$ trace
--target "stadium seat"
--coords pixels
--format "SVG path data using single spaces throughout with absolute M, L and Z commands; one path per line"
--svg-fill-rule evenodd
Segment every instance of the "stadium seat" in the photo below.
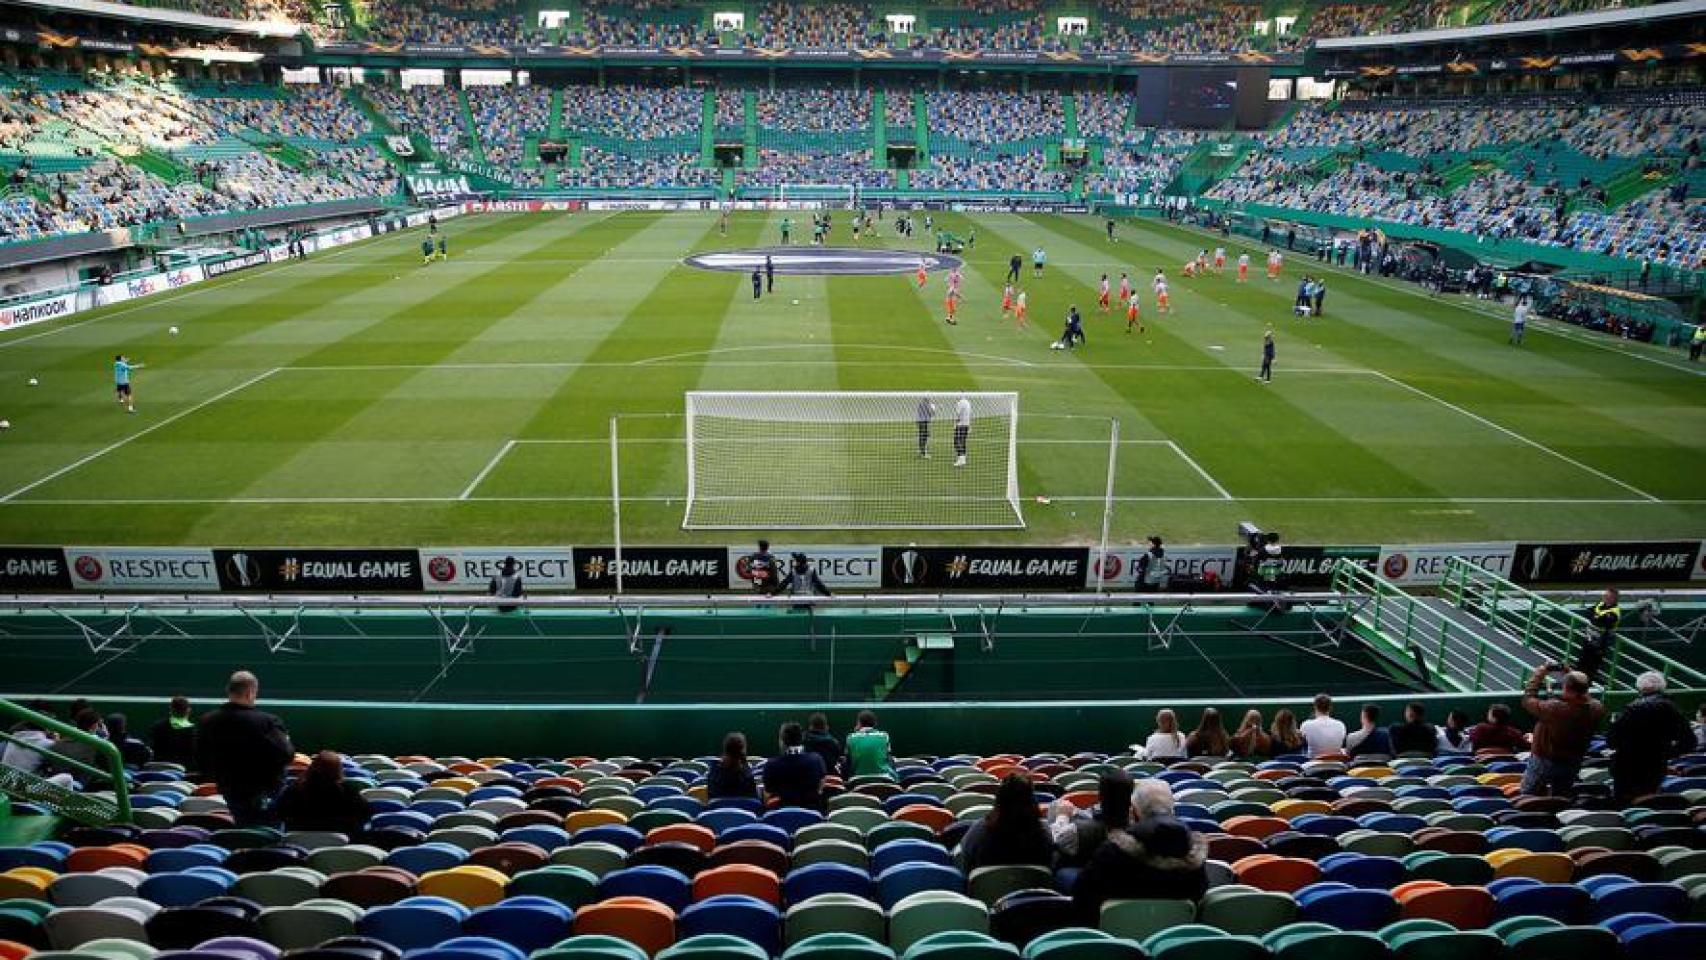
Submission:
M 719 934 L 740 937 L 760 947 L 768 955 L 774 955 L 781 950 L 781 916 L 775 905 L 753 897 L 741 895 L 720 895 L 694 903 L 678 916 L 678 933 L 688 937 L 710 934 Z
M 786 912 L 784 920 L 786 942 L 790 947 L 821 933 L 850 933 L 859 935 L 880 943 L 886 938 L 886 917 L 881 908 L 864 897 L 843 893 L 823 893 L 792 905 Z

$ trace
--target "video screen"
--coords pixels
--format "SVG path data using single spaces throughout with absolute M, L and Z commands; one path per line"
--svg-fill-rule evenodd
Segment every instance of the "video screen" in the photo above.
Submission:
M 1234 69 L 1174 69 L 1169 72 L 1169 90 L 1167 116 L 1169 125 L 1188 128 L 1222 128 L 1232 121 L 1237 97 L 1238 85 Z

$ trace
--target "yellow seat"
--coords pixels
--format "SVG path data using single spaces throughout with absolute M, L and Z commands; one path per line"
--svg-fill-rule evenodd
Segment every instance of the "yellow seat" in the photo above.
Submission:
M 464 864 L 447 870 L 429 872 L 420 878 L 417 888 L 422 895 L 443 897 L 473 909 L 503 901 L 508 879 L 503 873 L 488 867 Z
M 628 816 L 616 810 L 595 808 L 572 812 L 565 817 L 565 827 L 571 835 L 584 829 L 597 826 L 626 824 Z
M 1570 883 L 1573 878 L 1575 864 L 1571 857 L 1563 853 L 1544 853 L 1515 849 L 1502 849 L 1488 852 L 1484 857 L 1494 868 L 1495 880 L 1510 877 L 1528 877 L 1547 883 Z
M 1333 811 L 1331 805 L 1325 801 L 1313 800 L 1287 799 L 1271 804 L 1272 808 L 1275 815 L 1288 820 L 1294 820 L 1298 817 L 1307 814 L 1329 814 Z
M 0 900 L 11 899 L 47 900 L 46 892 L 48 887 L 57 876 L 53 871 L 37 867 L 17 867 L 0 874 Z

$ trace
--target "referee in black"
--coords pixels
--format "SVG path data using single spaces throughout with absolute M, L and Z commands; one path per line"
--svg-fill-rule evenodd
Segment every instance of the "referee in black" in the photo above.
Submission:
M 1020 254 L 1014 253 L 1009 260 L 1009 267 L 1006 278 L 1007 283 L 1018 283 L 1023 260 Z
M 928 449 L 932 422 L 935 412 L 935 405 L 929 396 L 923 396 L 919 400 L 915 410 L 918 450 L 920 458 L 928 459 L 930 455 Z

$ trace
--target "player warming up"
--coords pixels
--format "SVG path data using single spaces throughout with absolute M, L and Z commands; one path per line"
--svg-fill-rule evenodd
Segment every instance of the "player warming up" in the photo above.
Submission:
M 1111 297 L 1109 276 L 1104 273 L 1101 277 L 1098 290 L 1098 308 L 1101 313 L 1108 313 L 1111 309 Z
M 1151 284 L 1157 300 L 1157 314 L 1170 314 L 1170 297 L 1167 280 L 1163 272 L 1158 269 Z
M 1127 323 L 1126 330 L 1128 334 L 1132 333 L 1134 326 L 1138 333 L 1146 332 L 1141 318 L 1140 297 L 1133 291 L 1126 298 L 1126 317 Z
M 1276 249 L 1269 252 L 1267 260 L 1267 275 L 1269 280 L 1278 280 L 1282 268 L 1283 260 L 1282 254 Z
M 1018 329 L 1025 329 L 1028 325 L 1028 294 L 1021 289 L 1017 294 L 1015 304 L 1015 311 L 1016 325 Z
M 1214 251 L 1214 259 L 1213 264 L 1214 268 L 1217 273 L 1223 271 L 1226 265 L 1226 252 L 1224 246 L 1217 246 Z
M 1128 273 L 1122 271 L 1120 281 L 1118 296 L 1119 301 L 1123 303 L 1129 299 L 1133 291 L 1131 282 Z
M 117 403 L 125 407 L 128 413 L 134 414 L 135 410 L 131 376 L 133 371 L 142 367 L 141 363 L 134 363 L 121 354 L 115 356 L 113 371 Z
M 971 423 L 971 405 L 967 397 L 961 396 L 955 405 L 954 448 L 956 457 L 954 467 L 965 467 L 967 460 L 968 442 Z
M 921 257 L 918 262 L 915 275 L 917 287 L 921 289 L 926 286 L 928 280 L 926 263 L 925 259 Z
M 1004 285 L 1002 299 L 1001 314 L 1004 319 L 1012 314 L 1014 307 L 1015 288 L 1011 282 Z
M 1237 283 L 1243 283 L 1247 282 L 1250 260 L 1248 252 L 1241 253 L 1238 259 L 1238 268 Z
M 960 297 L 958 290 L 950 286 L 945 298 L 946 323 L 950 325 L 957 325 L 957 313 Z

